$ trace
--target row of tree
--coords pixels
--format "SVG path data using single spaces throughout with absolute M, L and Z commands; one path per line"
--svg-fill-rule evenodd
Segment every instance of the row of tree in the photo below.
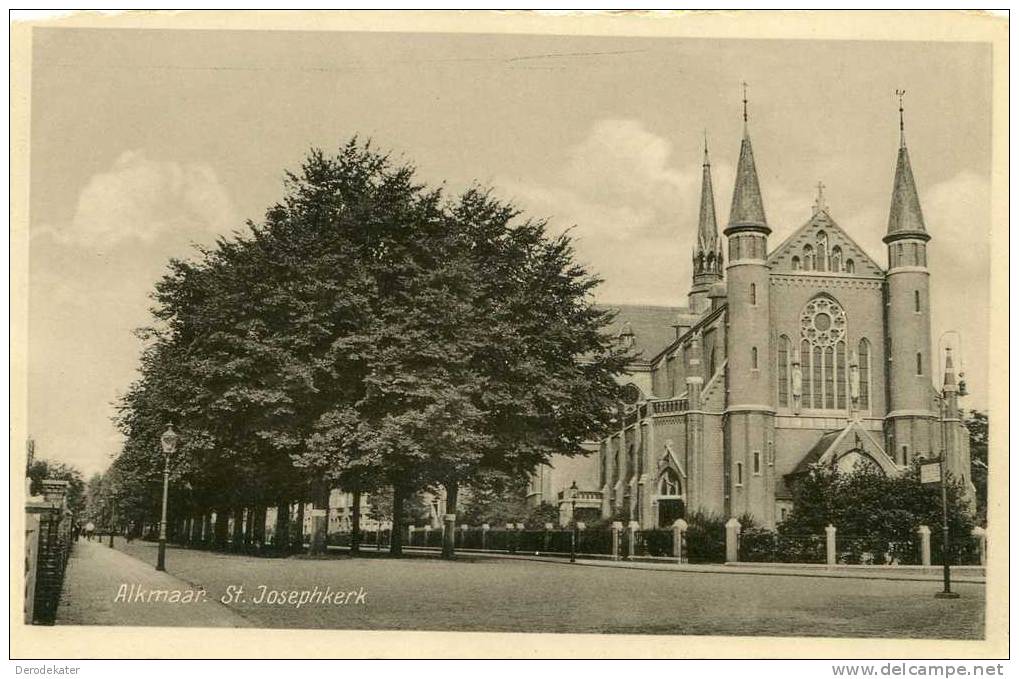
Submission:
M 341 487 L 357 494 L 392 489 L 393 551 L 399 553 L 405 498 L 426 489 L 445 488 L 446 513 L 456 513 L 459 488 L 482 477 L 521 478 L 555 454 L 581 454 L 580 444 L 607 431 L 618 396 L 616 378 L 629 358 L 605 331 L 611 316 L 595 307 L 590 293 L 599 281 L 575 261 L 569 236 L 550 237 L 544 222 L 524 219 L 514 207 L 475 187 L 453 198 L 416 180 L 414 167 L 396 161 L 354 138 L 333 156 L 313 150 L 296 173 L 287 173 L 284 200 L 267 210 L 264 220 L 204 248 L 191 260 L 174 259 L 153 292 L 153 323 L 138 333 L 146 343 L 137 380 L 120 401 L 118 423 L 127 441 L 109 473 L 121 516 L 150 521 L 157 516 L 163 458 L 158 439 L 170 422 L 180 431 L 180 443 L 171 461 L 171 510 L 181 516 L 200 510 L 234 511 L 242 507 L 277 505 L 283 514 L 291 501 L 308 500 L 325 507 L 330 487 Z

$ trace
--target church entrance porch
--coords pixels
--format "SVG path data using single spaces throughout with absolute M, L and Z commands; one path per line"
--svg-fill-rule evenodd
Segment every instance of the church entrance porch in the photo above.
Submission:
M 657 526 L 662 528 L 671 527 L 675 520 L 681 518 L 685 518 L 685 504 L 681 498 L 660 498 L 657 500 L 658 510 L 658 519 Z

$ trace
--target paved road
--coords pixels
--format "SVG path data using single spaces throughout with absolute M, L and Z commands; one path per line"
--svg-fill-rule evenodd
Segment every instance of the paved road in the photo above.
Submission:
M 422 556 L 400 560 L 345 557 L 272 559 L 170 548 L 167 563 L 169 571 L 180 579 L 207 588 L 211 598 L 237 596 L 228 607 L 255 626 L 290 628 L 378 629 L 740 635 L 983 639 L 984 585 L 959 583 L 960 600 L 934 599 L 937 583 L 635 570 L 468 556 L 453 563 Z M 344 594 L 344 602 L 304 604 L 270 603 L 271 592 L 311 591 L 364 592 L 363 603 Z M 133 574 L 155 562 L 155 545 L 118 541 L 118 548 L 138 558 Z M 112 598 L 118 583 L 138 576 L 109 575 L 105 597 Z M 182 621 L 162 624 L 204 624 L 185 613 Z
M 152 560 L 147 563 L 116 549 L 110 549 L 105 541 L 89 542 L 81 540 L 74 546 L 66 575 L 56 622 L 61 625 L 187 626 L 204 627 L 240 627 L 251 625 L 236 612 L 219 603 L 215 597 L 199 595 L 191 584 L 169 574 L 156 571 L 153 566 L 155 553 L 152 549 Z M 174 592 L 179 592 L 179 601 L 170 601 Z

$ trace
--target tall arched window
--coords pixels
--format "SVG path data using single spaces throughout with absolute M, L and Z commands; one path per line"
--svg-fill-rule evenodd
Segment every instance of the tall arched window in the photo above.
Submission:
M 837 341 L 835 351 L 835 364 L 837 369 L 836 378 L 836 400 L 835 407 L 838 409 L 846 408 L 849 404 L 847 394 L 847 373 L 845 367 L 847 365 L 846 356 L 846 345 L 844 341 Z
M 802 397 L 803 407 L 808 408 L 813 408 L 813 391 L 811 377 L 811 361 L 812 357 L 811 346 L 807 339 L 801 340 L 801 349 L 800 353 L 802 380 Z
M 783 335 L 779 337 L 777 350 L 778 374 L 778 395 L 779 405 L 783 407 L 789 407 L 790 381 L 790 363 L 791 343 L 787 336 Z
M 853 259 L 847 258 L 845 262 L 845 271 L 848 273 L 855 273 L 855 263 Z
M 827 271 L 828 269 L 827 263 L 828 245 L 828 239 L 827 234 L 823 231 L 818 231 L 817 236 L 816 270 L 823 271 Z
M 831 270 L 834 272 L 842 272 L 842 252 L 840 246 L 836 245 L 831 248 Z
M 870 406 L 869 400 L 870 390 L 870 346 L 867 338 L 860 339 L 858 350 L 859 372 L 859 406 L 861 410 L 867 410 Z
M 758 351 L 757 347 L 752 347 L 751 352 L 751 368 L 757 371 L 758 367 Z
M 848 370 L 845 341 L 847 323 L 845 312 L 836 300 L 822 294 L 810 300 L 801 312 L 801 370 L 803 374 L 803 407 L 817 409 L 839 409 L 847 406 L 846 381 Z
M 793 270 L 800 270 L 802 267 L 801 261 L 799 256 L 793 256 L 791 261 L 791 265 Z
M 916 357 L 916 373 L 918 376 L 923 375 L 923 364 L 922 353 L 917 352 Z
M 749 288 L 750 298 L 750 304 L 756 307 L 757 303 L 757 291 L 755 283 L 751 283 Z
M 814 261 L 814 251 L 811 245 L 808 244 L 803 247 L 803 268 L 806 270 L 815 270 Z

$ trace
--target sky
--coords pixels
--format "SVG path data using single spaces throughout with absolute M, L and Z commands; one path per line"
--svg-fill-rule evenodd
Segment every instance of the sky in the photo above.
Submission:
M 962 333 L 960 351 L 971 393 L 963 406 L 985 408 L 988 358 L 991 129 L 991 49 L 980 43 L 736 40 L 266 31 L 194 31 L 46 28 L 33 31 L 29 280 L 29 425 L 39 457 L 70 462 L 87 474 L 101 471 L 119 451 L 122 440 L 111 420 L 116 400 L 134 379 L 142 343 L 132 331 L 148 322 L 149 294 L 171 257 L 191 257 L 195 247 L 258 220 L 282 195 L 282 178 L 314 147 L 332 151 L 356 134 L 416 165 L 422 179 L 455 194 L 474 183 L 486 185 L 533 217 L 549 218 L 551 232 L 572 231 L 579 259 L 606 280 L 596 293 L 601 302 L 685 305 L 698 210 L 702 146 L 708 138 L 720 228 L 727 218 L 741 130 L 741 81 L 747 81 L 751 133 L 773 248 L 810 217 L 818 180 L 823 182 L 830 215 L 880 264 L 887 262 L 883 245 L 898 141 L 897 87 L 905 89 L 906 136 L 928 230 L 934 342 L 950 328 Z

